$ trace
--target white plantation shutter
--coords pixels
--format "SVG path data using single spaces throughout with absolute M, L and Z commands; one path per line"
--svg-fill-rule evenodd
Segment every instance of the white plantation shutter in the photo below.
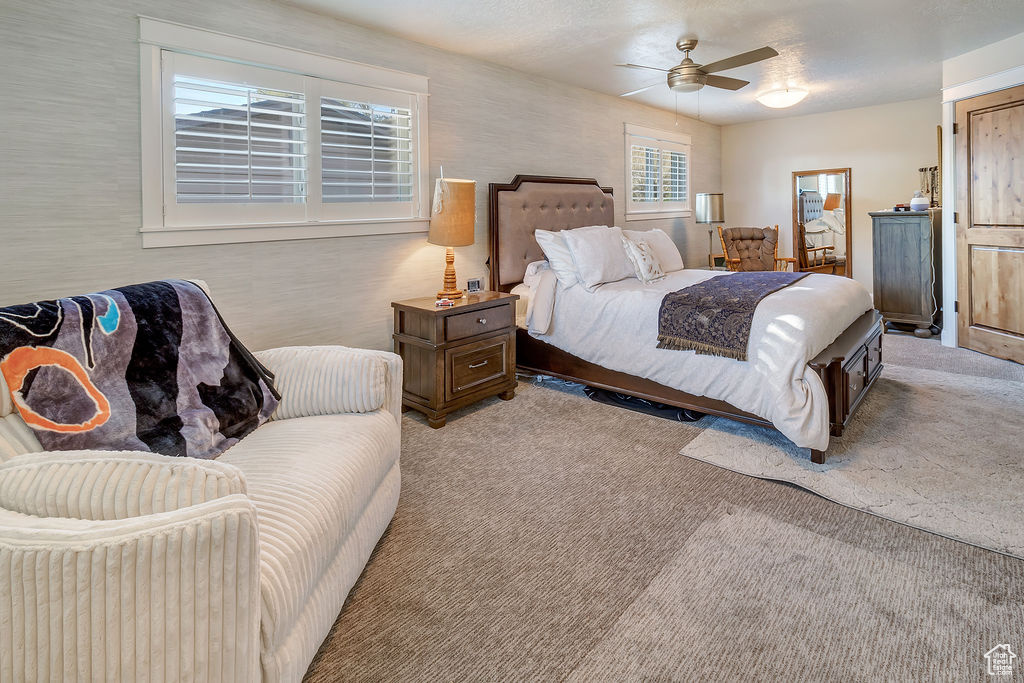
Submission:
M 662 189 L 662 199 L 666 202 L 684 202 L 688 194 L 687 154 L 681 151 L 665 150 L 662 153 L 662 173 L 661 177 Z
M 689 136 L 680 135 L 673 139 L 661 138 L 658 131 L 631 126 L 626 124 L 626 159 L 628 175 L 630 182 L 630 194 L 627 214 L 642 218 L 644 213 L 656 217 L 688 211 L 690 190 L 689 183 L 690 153 Z
M 214 81 L 187 76 L 174 75 L 174 137 L 176 199 L 178 203 L 233 202 L 301 202 L 306 200 L 306 145 L 305 102 L 303 94 Z
M 353 102 L 323 97 L 321 103 L 322 193 L 324 202 L 393 201 L 411 201 L 413 185 L 411 127 L 411 109 L 364 102 Z
M 177 227 L 263 225 L 368 219 L 407 220 L 418 215 L 417 195 L 422 181 L 417 148 L 419 106 L 416 94 L 351 84 L 164 50 L 162 56 L 164 226 Z
M 638 144 L 632 144 L 630 157 L 631 167 L 631 198 L 633 202 L 659 202 L 660 171 L 661 165 L 659 148 Z

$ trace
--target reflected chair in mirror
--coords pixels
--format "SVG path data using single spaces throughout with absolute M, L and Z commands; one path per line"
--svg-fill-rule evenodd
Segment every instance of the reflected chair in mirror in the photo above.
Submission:
M 778 226 L 773 227 L 755 228 L 740 227 L 728 228 L 718 228 L 727 267 L 731 271 L 739 272 L 760 271 L 785 271 L 792 264 L 795 270 L 796 258 L 778 257 Z
M 797 218 L 798 235 L 794 250 L 798 261 L 795 268 L 802 272 L 816 272 L 832 274 L 841 274 L 845 272 L 846 256 L 838 257 L 834 254 L 835 245 L 821 243 L 823 234 L 828 239 L 833 239 L 827 225 L 822 225 L 824 211 L 833 211 L 841 207 L 841 195 L 829 192 L 824 199 L 818 191 L 800 191 L 798 199 Z M 808 239 L 806 225 L 821 226 L 814 233 L 815 239 Z
M 798 223 L 799 242 L 796 249 L 798 262 L 796 266 L 799 272 L 813 272 L 835 274 L 837 265 L 836 257 L 828 253 L 834 250 L 834 246 L 809 247 L 803 223 Z

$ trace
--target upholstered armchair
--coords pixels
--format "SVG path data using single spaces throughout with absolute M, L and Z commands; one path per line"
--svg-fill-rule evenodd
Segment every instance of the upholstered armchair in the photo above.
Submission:
M 755 228 L 740 227 L 730 228 L 718 228 L 727 267 L 731 271 L 785 271 L 797 259 L 777 256 L 778 246 L 778 226 L 773 227 Z

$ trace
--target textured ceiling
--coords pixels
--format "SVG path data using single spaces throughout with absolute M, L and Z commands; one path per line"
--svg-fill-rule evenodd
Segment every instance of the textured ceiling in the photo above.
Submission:
M 1024 31 L 1024 0 L 561 0 L 289 0 L 292 4 L 432 46 L 613 95 L 657 82 L 661 85 L 629 99 L 696 117 L 719 124 L 829 111 L 939 95 L 942 60 Z M 698 93 L 672 94 L 660 73 L 614 67 L 620 61 L 670 68 L 682 59 L 674 44 L 682 36 L 698 37 L 700 44 L 690 57 L 702 65 L 765 45 L 775 47 L 781 56 L 720 74 L 751 81 L 742 91 L 730 92 L 707 87 Z M 805 87 L 812 93 L 800 104 L 785 110 L 768 110 L 753 99 L 759 93 L 786 84 Z

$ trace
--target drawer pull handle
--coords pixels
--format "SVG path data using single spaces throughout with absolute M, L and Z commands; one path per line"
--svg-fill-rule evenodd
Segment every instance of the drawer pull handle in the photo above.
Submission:
M 477 322 L 480 324 L 486 324 L 487 320 L 486 318 L 479 318 Z
M 468 365 L 469 369 L 474 369 L 482 367 L 486 365 L 489 361 L 485 360 L 478 363 Z

